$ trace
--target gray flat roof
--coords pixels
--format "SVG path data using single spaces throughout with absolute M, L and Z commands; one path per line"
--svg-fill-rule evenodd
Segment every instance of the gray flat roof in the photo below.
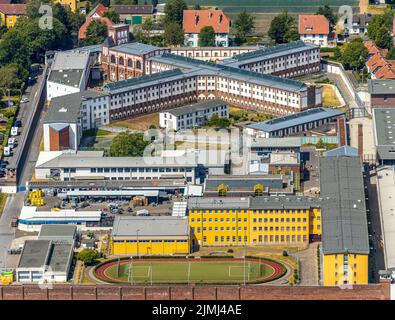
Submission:
M 278 147 L 282 148 L 291 147 L 301 147 L 301 139 L 298 137 L 287 137 L 279 138 L 276 137 L 272 138 L 252 138 L 251 143 L 251 147 L 254 148 L 263 148 L 274 147 L 272 148 Z
M 197 167 L 197 162 L 195 156 L 169 157 L 109 157 L 90 155 L 82 150 L 76 153 L 63 153 L 57 157 L 39 165 L 35 168 L 94 168 L 101 167 L 103 168 L 132 167 Z
M 45 266 L 48 260 L 48 252 L 51 245 L 51 241 L 47 240 L 27 240 L 24 245 L 18 265 L 18 268 L 39 268 Z
M 159 216 L 144 216 L 140 217 L 134 216 L 124 216 L 126 217 L 116 216 L 113 227 L 112 235 L 116 237 L 123 236 L 136 236 L 138 231 L 139 236 L 188 236 L 189 232 L 188 219 L 185 217 Z
M 138 56 L 146 54 L 153 51 L 163 49 L 158 47 L 147 44 L 145 44 L 137 42 L 130 42 L 132 43 L 127 43 L 116 46 L 110 48 L 110 50 L 114 51 L 123 52 L 129 54 L 137 55 Z
M 54 224 L 50 224 L 52 225 L 42 225 L 39 234 L 38 238 L 43 237 L 74 237 L 76 232 L 77 227 L 74 225 Z
M 368 235 L 364 188 L 362 173 L 362 165 L 360 157 L 340 156 L 333 157 L 320 157 L 320 179 L 321 197 L 326 199 L 323 209 L 322 215 L 323 225 L 323 244 L 322 249 L 324 254 L 341 253 L 352 253 L 369 254 L 369 248 Z
M 323 156 L 358 156 L 358 149 L 355 148 L 350 146 L 345 145 L 328 151 L 324 152 Z
M 221 184 L 226 184 L 229 188 L 229 192 L 246 189 L 253 191 L 254 186 L 260 184 L 264 185 L 264 187 L 275 188 L 282 188 L 283 184 L 283 176 L 279 174 L 277 175 L 249 176 L 232 176 L 228 177 L 220 176 L 208 177 L 205 181 L 205 190 L 217 190 L 217 187 Z
M 89 59 L 89 54 L 80 52 L 72 51 L 60 51 L 55 54 L 54 60 L 51 66 L 51 70 L 85 70 L 87 64 Z
M 188 198 L 188 209 L 196 210 L 205 209 L 233 209 L 237 210 L 248 209 L 252 209 L 256 210 L 261 209 L 275 210 L 288 209 L 308 209 L 308 208 L 320 206 L 322 199 L 298 196 L 261 196 L 257 197 L 246 197 L 242 198 L 236 197 L 220 197 L 198 198 Z
M 302 112 L 277 118 L 263 122 L 256 123 L 248 125 L 246 127 L 266 132 L 271 132 L 295 126 L 332 117 L 339 116 L 345 113 L 331 108 L 313 108 Z
M 382 80 L 370 79 L 368 81 L 368 87 L 369 93 L 374 94 L 395 94 L 395 79 Z
M 210 108 L 214 108 L 215 107 L 224 105 L 228 105 L 228 103 L 222 100 L 218 99 L 213 99 L 215 100 L 205 100 L 192 104 L 186 105 L 184 106 L 171 109 L 166 109 L 168 110 L 161 111 L 161 113 L 169 113 L 175 116 L 183 115 L 186 114 L 196 112 Z
M 83 91 L 62 96 L 54 98 L 51 101 L 49 109 L 44 119 L 44 123 L 76 123 L 80 115 L 80 109 L 82 101 L 106 96 L 106 93 L 91 90 Z
M 73 246 L 70 244 L 58 244 L 54 243 L 53 245 L 52 243 L 52 249 L 49 258 L 49 263 L 50 271 L 53 272 L 66 272 L 68 271 L 68 267 L 70 263 L 70 259 L 72 258 L 73 250 Z
M 77 88 L 79 85 L 83 74 L 83 70 L 79 69 L 68 69 L 66 70 L 51 70 L 50 74 L 48 78 L 48 81 L 57 83 Z
M 395 108 L 372 108 L 373 112 L 374 126 L 374 130 L 376 146 L 388 146 L 395 147 Z

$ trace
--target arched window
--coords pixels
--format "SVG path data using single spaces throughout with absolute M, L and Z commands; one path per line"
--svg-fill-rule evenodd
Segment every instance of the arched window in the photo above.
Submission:
M 133 64 L 132 59 L 128 59 L 128 67 L 133 67 Z
M 124 65 L 124 59 L 125 58 L 121 57 L 119 59 L 119 65 Z
M 137 69 L 141 69 L 141 62 L 138 60 L 136 63 L 136 67 Z
M 111 59 L 110 57 L 111 61 L 111 63 L 115 63 L 114 64 L 116 63 L 116 59 L 114 55 L 111 55 Z

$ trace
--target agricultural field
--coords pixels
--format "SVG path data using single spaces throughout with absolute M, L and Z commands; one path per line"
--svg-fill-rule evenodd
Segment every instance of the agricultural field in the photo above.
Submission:
M 130 260 L 113 261 L 98 267 L 95 272 L 98 278 L 109 282 L 134 283 L 229 283 L 254 282 L 258 281 L 261 282 L 271 281 L 280 277 L 284 274 L 285 270 L 283 266 L 276 262 L 266 260 L 250 259 L 219 259 L 215 258 L 202 261 L 197 261 L 197 259 L 162 259 Z

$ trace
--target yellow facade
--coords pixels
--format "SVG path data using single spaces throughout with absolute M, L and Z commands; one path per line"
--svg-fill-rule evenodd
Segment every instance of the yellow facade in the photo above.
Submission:
M 323 284 L 326 286 L 333 286 L 345 284 L 368 284 L 368 254 L 356 254 L 350 253 L 348 254 L 324 254 L 322 263 L 323 267 Z
M 76 12 L 77 8 L 77 0 L 55 0 L 56 3 L 59 3 L 63 5 L 63 6 L 67 6 L 70 7 L 70 8 L 72 12 Z
M 308 242 L 310 235 L 321 235 L 321 209 L 317 208 L 313 208 L 300 210 L 299 209 L 263 210 L 265 209 L 255 210 L 250 209 L 242 210 L 229 210 L 223 209 L 189 210 L 189 223 L 191 230 L 192 240 L 192 244 L 198 244 L 203 246 L 222 245 L 266 244 L 298 244 Z
M 112 250 L 113 254 L 118 255 L 160 255 L 183 254 L 189 254 L 190 250 L 189 241 L 188 237 L 166 238 L 162 239 L 158 237 L 154 236 L 150 237 L 143 238 L 138 241 L 134 238 L 117 238 L 112 240 Z
M 8 27 L 6 28 L 11 28 L 15 26 L 17 19 L 23 15 L 7 14 L 0 12 L 0 16 L 1 22 L 2 25 Z

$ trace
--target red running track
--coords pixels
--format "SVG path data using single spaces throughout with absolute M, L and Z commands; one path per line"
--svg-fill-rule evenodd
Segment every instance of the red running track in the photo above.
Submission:
M 274 279 L 278 279 L 281 275 L 285 274 L 284 270 L 280 264 L 276 262 L 263 259 L 262 260 L 250 258 L 246 258 L 245 261 L 254 262 L 259 262 L 266 265 L 271 267 L 273 269 L 273 273 L 267 277 L 261 278 L 254 282 L 259 282 L 261 281 L 268 282 Z M 189 259 L 179 259 L 166 258 L 158 259 L 152 258 L 154 259 L 139 259 L 133 260 L 135 263 L 151 261 L 168 262 L 168 261 L 175 262 L 182 262 L 189 261 L 193 262 L 208 261 L 244 261 L 244 258 L 217 258 L 219 259 L 211 258 Z M 118 261 L 113 261 L 111 262 L 102 264 L 96 268 L 95 272 L 99 279 L 110 282 L 115 282 L 124 283 L 124 281 L 118 280 L 107 276 L 106 271 L 111 266 L 118 264 Z M 126 259 L 124 260 L 120 260 L 120 264 L 130 263 L 132 259 Z

